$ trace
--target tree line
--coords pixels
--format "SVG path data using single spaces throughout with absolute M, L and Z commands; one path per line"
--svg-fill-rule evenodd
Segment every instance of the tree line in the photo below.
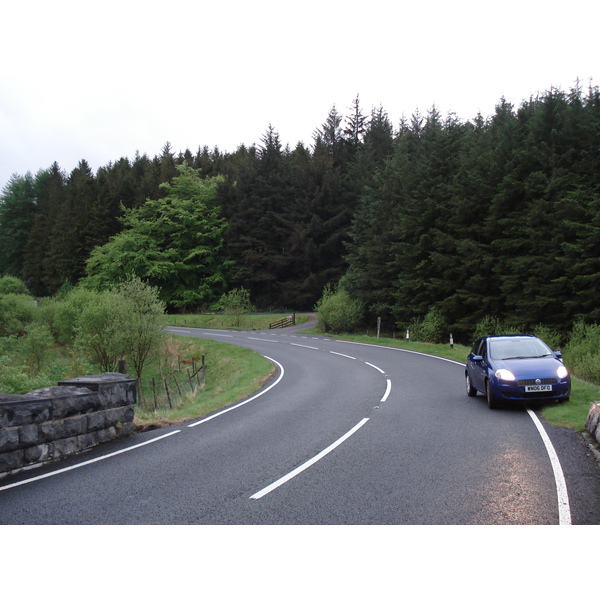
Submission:
M 276 130 L 270 125 L 258 144 L 228 153 L 206 148 L 175 154 L 168 142 L 155 158 L 137 154 L 99 168 L 95 175 L 84 160 L 67 176 L 56 163 L 34 175 L 14 175 L 3 190 L 0 206 L 0 274 L 19 276 L 35 296 L 54 295 L 64 286 L 95 278 L 98 285 L 132 271 L 159 286 L 170 309 L 206 308 L 229 289 L 247 288 L 256 307 L 311 310 L 329 284 L 339 287 L 364 305 L 367 320 L 380 316 L 387 329 L 401 329 L 436 310 L 458 338 L 471 332 L 487 315 L 525 328 L 541 324 L 566 332 L 576 320 L 597 321 L 600 268 L 600 93 L 597 87 L 582 88 L 578 81 L 568 92 L 553 88 L 515 106 L 501 99 L 491 116 L 462 120 L 452 113 L 443 117 L 434 106 L 425 114 L 417 112 L 394 127 L 382 106 L 365 115 L 357 96 L 345 117 L 333 106 L 322 125 L 315 130 L 312 145 L 283 146 Z M 122 265 L 110 273 L 109 264 Z

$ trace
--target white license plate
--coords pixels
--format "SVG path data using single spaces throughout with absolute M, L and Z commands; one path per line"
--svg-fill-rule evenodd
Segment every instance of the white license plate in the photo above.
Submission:
M 552 385 L 550 384 L 544 384 L 540 385 L 529 385 L 525 386 L 525 392 L 551 392 L 552 390 Z

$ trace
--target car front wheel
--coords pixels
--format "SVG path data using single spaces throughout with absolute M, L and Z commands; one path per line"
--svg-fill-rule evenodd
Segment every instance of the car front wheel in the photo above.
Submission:
M 477 389 L 472 386 L 469 374 L 467 372 L 466 377 L 466 391 L 468 396 L 476 396 L 477 394 Z
M 487 402 L 488 406 L 490 409 L 494 409 L 498 408 L 498 402 L 494 394 L 491 383 L 490 384 L 489 379 L 486 383 L 486 390 Z

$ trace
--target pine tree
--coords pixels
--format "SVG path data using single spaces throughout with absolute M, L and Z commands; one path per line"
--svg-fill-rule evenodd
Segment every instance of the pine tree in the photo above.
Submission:
M 55 161 L 49 169 L 38 172 L 35 178 L 35 184 L 38 207 L 28 239 L 24 255 L 23 278 L 34 295 L 45 296 L 55 292 L 54 288 L 50 289 L 49 264 L 50 238 L 55 226 L 58 214 L 65 200 L 65 190 L 66 176 Z
M 86 160 L 81 160 L 77 167 L 71 172 L 65 187 L 65 198 L 57 213 L 50 236 L 49 250 L 45 260 L 45 282 L 50 293 L 54 293 L 65 283 L 76 284 L 85 272 L 85 262 L 93 248 L 91 241 L 93 223 L 90 220 L 93 205 L 96 201 L 95 178 Z
M 10 275 L 16 277 L 22 277 L 25 249 L 29 235 L 38 207 L 34 179 L 30 172 L 23 176 L 13 175 L 4 188 L 0 197 L 0 275 Z

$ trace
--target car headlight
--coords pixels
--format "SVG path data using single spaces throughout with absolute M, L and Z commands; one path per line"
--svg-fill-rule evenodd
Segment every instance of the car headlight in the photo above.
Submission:
M 560 365 L 557 369 L 557 376 L 561 379 L 562 379 L 568 376 L 568 371 L 564 365 Z
M 506 369 L 499 369 L 495 372 L 495 376 L 499 379 L 506 381 L 515 381 L 516 379 L 513 373 L 510 371 Z

